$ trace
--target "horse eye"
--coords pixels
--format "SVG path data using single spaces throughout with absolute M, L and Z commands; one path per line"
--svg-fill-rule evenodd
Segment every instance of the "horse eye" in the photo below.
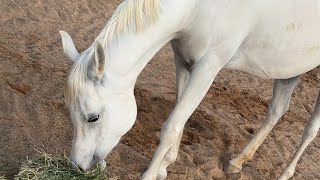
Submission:
M 94 122 L 98 120 L 99 119 L 99 115 L 95 115 L 97 116 L 90 117 L 88 121 L 89 122 Z

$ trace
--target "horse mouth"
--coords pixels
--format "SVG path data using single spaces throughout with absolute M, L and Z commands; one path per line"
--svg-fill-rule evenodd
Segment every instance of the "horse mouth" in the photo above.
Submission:
M 88 163 L 76 163 L 78 162 L 74 159 L 70 157 L 70 159 L 72 163 L 72 167 L 75 169 L 79 170 L 81 172 L 87 172 L 93 169 L 98 168 L 102 171 L 106 168 L 106 160 L 105 162 L 104 158 L 100 158 L 99 156 L 93 155 L 93 156 L 90 162 Z

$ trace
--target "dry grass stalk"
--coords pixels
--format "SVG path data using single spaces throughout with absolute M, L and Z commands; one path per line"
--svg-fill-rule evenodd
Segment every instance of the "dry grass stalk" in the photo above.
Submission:
M 23 163 L 18 174 L 15 176 L 15 180 L 49 180 L 47 179 L 54 180 L 111 180 L 115 180 L 118 178 L 108 178 L 101 170 L 99 166 L 97 166 L 89 172 L 83 173 L 77 169 L 72 169 L 72 163 L 65 155 L 61 156 L 54 156 L 47 153 L 41 153 L 41 156 L 33 160 L 27 159 L 27 161 Z M 0 175 L 0 180 L 2 180 L 1 177 Z

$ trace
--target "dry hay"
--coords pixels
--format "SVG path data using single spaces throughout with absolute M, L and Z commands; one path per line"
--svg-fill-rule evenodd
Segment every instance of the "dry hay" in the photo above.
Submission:
M 54 156 L 47 153 L 42 153 L 39 157 L 31 160 L 29 159 L 22 164 L 19 173 L 15 176 L 14 180 L 49 180 L 47 179 L 54 180 L 70 180 L 74 179 L 79 180 L 114 180 L 119 179 L 114 177 L 111 178 L 106 176 L 99 166 L 97 166 L 92 170 L 85 173 L 82 172 L 78 169 L 72 169 L 72 163 L 65 155 L 59 156 Z M 1 175 L 0 178 L 1 180 Z

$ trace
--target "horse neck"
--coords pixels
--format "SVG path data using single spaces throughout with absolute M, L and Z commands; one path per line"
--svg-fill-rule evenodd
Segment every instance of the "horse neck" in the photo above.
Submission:
M 107 47 L 106 53 L 107 51 L 106 69 L 111 76 L 115 77 L 116 81 L 121 81 L 122 86 L 128 86 L 133 89 L 135 83 L 138 76 L 146 65 L 157 52 L 167 43 L 174 38 L 181 27 L 181 18 L 184 12 L 173 6 L 177 6 L 177 3 L 172 3 L 175 1 L 167 0 L 162 1 L 162 10 L 159 16 L 158 21 L 152 24 L 140 32 L 125 32 L 118 35 L 112 40 Z

